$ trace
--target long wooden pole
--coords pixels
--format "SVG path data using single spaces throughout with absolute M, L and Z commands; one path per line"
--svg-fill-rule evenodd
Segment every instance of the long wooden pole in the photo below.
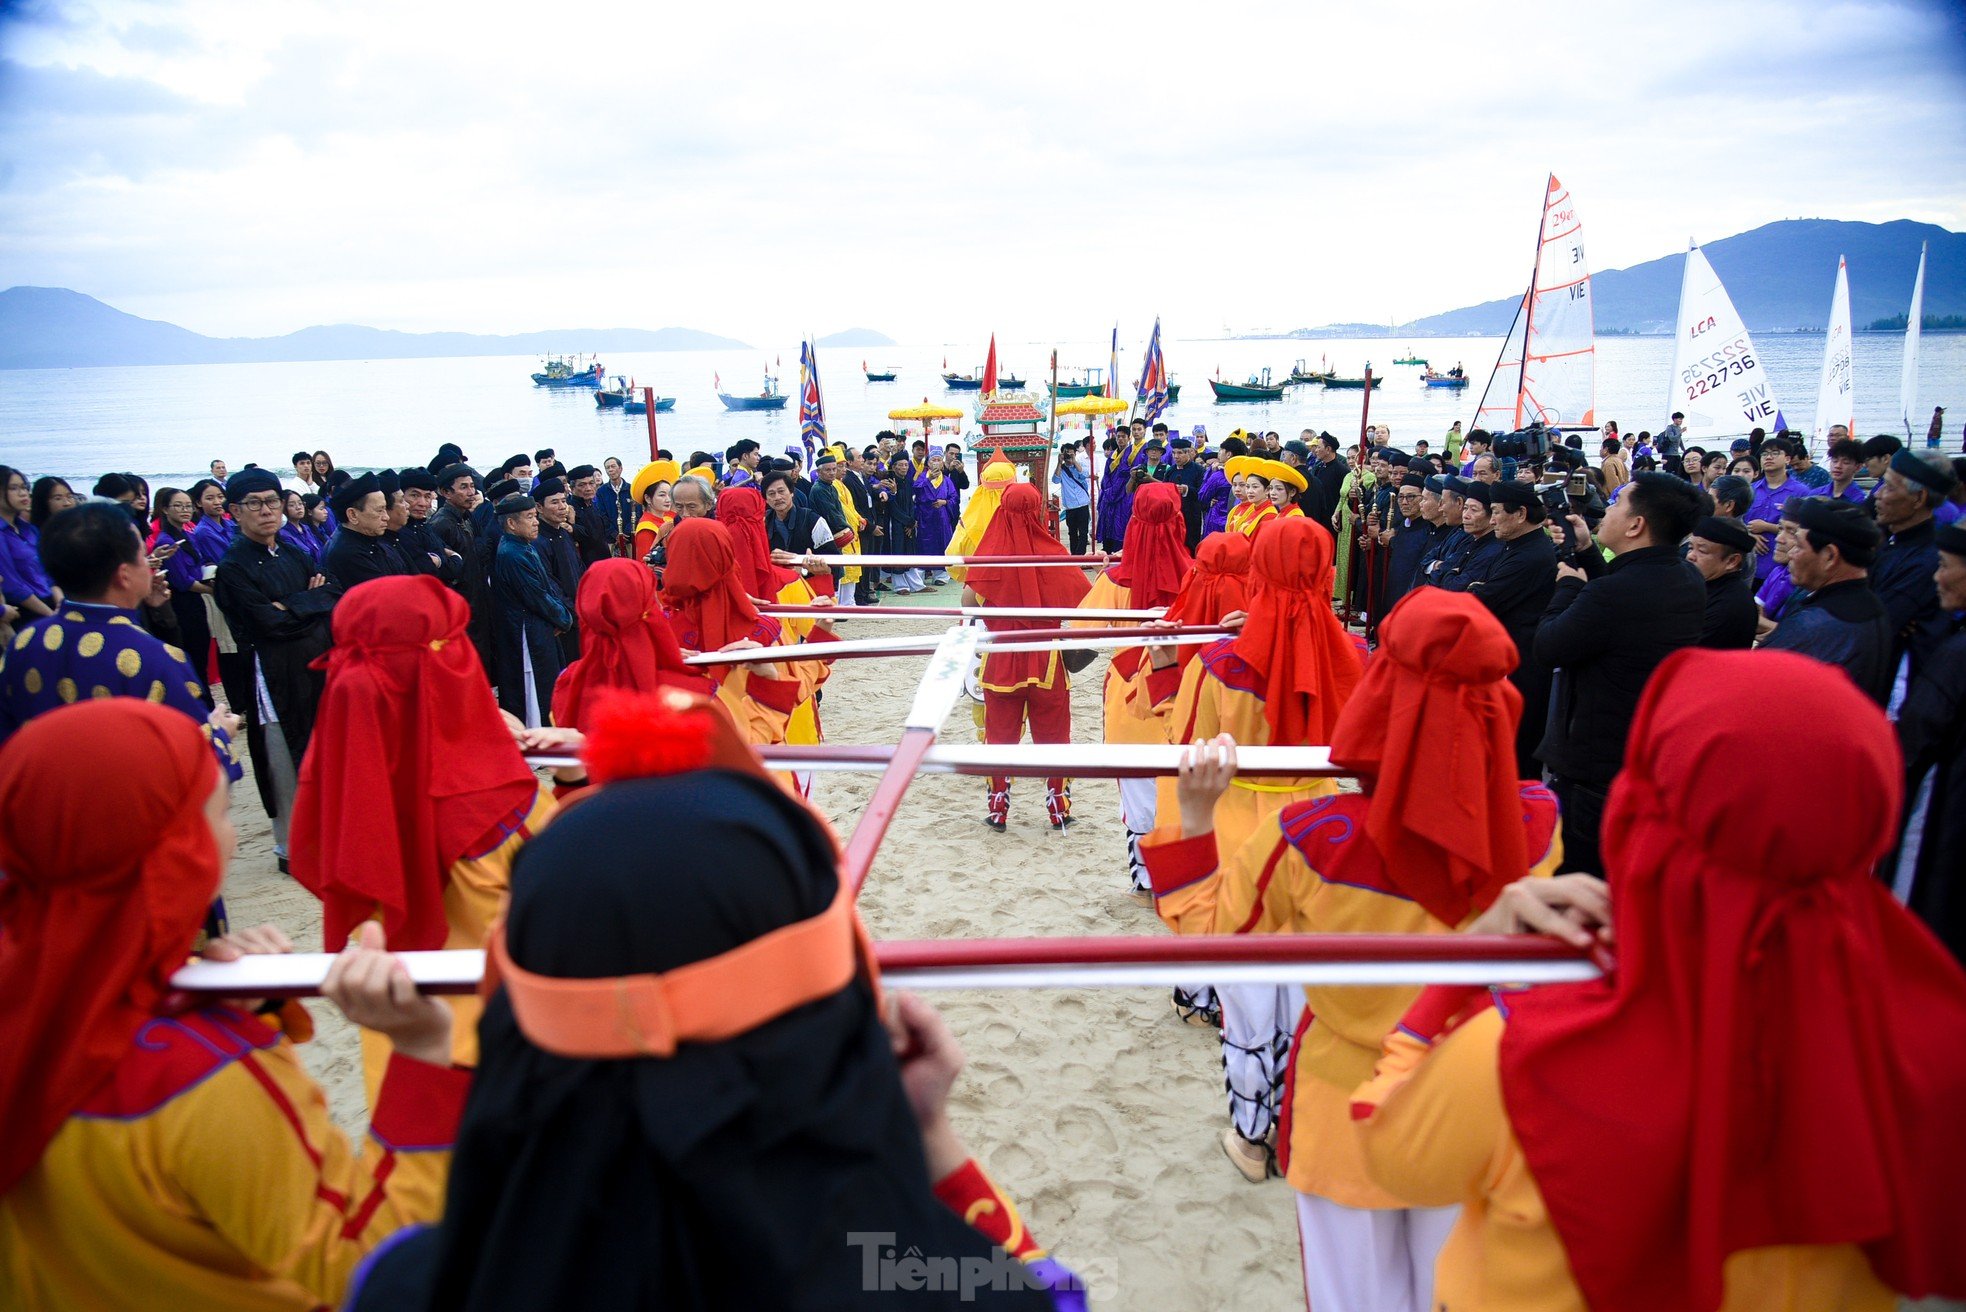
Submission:
M 646 410 L 646 419 L 648 434 L 649 456 L 650 462 L 659 459 L 659 443 L 656 406 L 657 402 L 655 390 L 651 385 L 643 388 Z
M 1605 949 L 1580 950 L 1548 938 L 1530 935 L 1299 935 L 1220 935 L 888 941 L 874 944 L 874 954 L 886 984 L 907 988 L 1158 987 L 1199 978 L 1248 983 L 1310 983 L 1363 986 L 1431 984 L 1543 984 L 1591 980 L 1615 968 Z M 333 955 L 326 953 L 250 955 L 230 962 L 193 962 L 173 974 L 173 989 L 192 998 L 318 996 Z M 421 993 L 458 995 L 476 992 L 484 972 L 484 953 L 478 949 L 397 953 Z

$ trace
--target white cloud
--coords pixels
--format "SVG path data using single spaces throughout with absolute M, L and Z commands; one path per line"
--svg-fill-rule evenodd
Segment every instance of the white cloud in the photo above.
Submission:
M 687 324 L 763 342 L 864 322 L 910 340 L 1098 336 L 1115 315 L 1131 327 L 1159 312 L 1177 335 L 1419 315 L 1508 292 L 1526 276 L 1543 174 L 1554 168 L 1579 200 L 1595 268 L 1616 267 L 1791 215 L 1966 223 L 1965 46 L 1950 10 L 1923 4 L 1575 5 L 1234 6 L 852 6 L 486 5 L 101 1 L 0 33 L 12 75 L 0 89 L 0 280 L 75 286 L 133 311 L 214 333 L 269 333 L 334 320 L 410 329 Z

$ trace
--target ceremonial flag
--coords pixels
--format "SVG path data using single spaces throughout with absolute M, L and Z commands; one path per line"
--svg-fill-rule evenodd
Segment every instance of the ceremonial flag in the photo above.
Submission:
M 983 395 L 987 396 L 994 393 L 997 389 L 998 368 L 997 355 L 994 333 L 992 333 L 981 388 Z
M 1143 369 L 1137 392 L 1137 404 L 1143 407 L 1146 420 L 1151 424 L 1159 419 L 1167 404 L 1167 379 L 1160 338 L 1160 324 L 1157 317 L 1143 363 Z
M 713 388 L 717 393 L 721 394 L 721 388 L 720 373 L 713 372 Z
M 806 452 L 806 469 L 811 470 L 814 466 L 817 450 L 826 445 L 826 428 L 815 352 L 810 342 L 802 342 L 800 359 L 801 383 L 799 417 L 801 438 Z

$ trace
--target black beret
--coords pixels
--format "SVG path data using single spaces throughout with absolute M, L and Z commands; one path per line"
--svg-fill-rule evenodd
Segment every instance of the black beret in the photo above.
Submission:
M 537 462 L 556 457 L 553 448 L 545 448 L 536 452 L 534 457 Z
M 1489 487 L 1492 504 L 1497 507 L 1527 512 L 1530 522 L 1540 522 L 1544 517 L 1544 507 L 1536 490 L 1532 485 L 1519 482 L 1502 482 Z
M 353 478 L 336 489 L 330 496 L 330 504 L 333 515 L 338 519 L 348 510 L 357 506 L 370 495 L 382 491 L 381 481 L 375 473 L 368 473 L 357 478 Z
M 524 465 L 528 466 L 533 462 L 523 453 L 519 453 L 508 458 L 504 463 L 503 468 L 509 470 L 514 467 Z
M 1411 459 L 1406 452 L 1389 448 L 1383 451 L 1384 458 L 1392 465 L 1396 467 L 1404 467 L 1408 465 Z
M 814 461 L 815 468 L 838 464 L 837 458 L 829 451 L 822 451 L 816 457 Z
M 1457 481 L 1453 477 L 1442 474 L 1423 477 L 1423 483 L 1426 489 L 1435 493 L 1440 494 L 1452 490 L 1451 485 Z
M 1463 497 L 1467 496 L 1467 489 L 1475 480 L 1468 479 L 1452 474 L 1438 476 L 1443 480 L 1442 492 Z
M 1908 449 L 1901 449 L 1892 456 L 1889 468 L 1904 477 L 1922 485 L 1940 497 L 1947 497 L 1959 482 L 1948 464 L 1938 465 L 1929 463 Z
M 1882 540 L 1882 530 L 1859 504 L 1839 498 L 1811 496 L 1791 499 L 1782 506 L 1782 518 L 1792 521 L 1808 531 L 1845 549 L 1853 564 L 1868 564 L 1871 556 Z
M 1170 440 L 1169 447 L 1174 450 L 1191 450 L 1195 447 L 1191 439 L 1183 437 L 1175 437 Z
M 1933 539 L 1938 550 L 1955 555 L 1966 556 L 1966 528 L 1958 522 L 1938 528 Z
M 404 490 L 416 490 L 435 491 L 439 485 L 436 476 L 423 469 L 405 469 L 399 473 L 399 483 Z
M 522 490 L 518 481 L 510 478 L 503 478 L 491 485 L 485 492 L 486 499 L 496 504 L 508 496 L 519 494 Z
M 1460 490 L 1464 497 L 1478 502 L 1486 507 L 1492 506 L 1494 502 L 1494 492 L 1497 487 L 1506 485 L 1494 485 L 1478 480 L 1461 480 L 1462 484 Z
M 1313 453 L 1309 445 L 1300 440 L 1292 440 L 1284 444 L 1282 449 L 1295 455 L 1307 463 L 1313 458 Z
M 500 519 L 520 514 L 528 510 L 536 509 L 537 504 L 531 497 L 515 492 L 497 501 L 495 507 L 495 513 Z
M 542 479 L 536 482 L 533 489 L 533 495 L 537 500 L 542 501 L 553 495 L 567 493 L 568 489 L 566 481 L 556 476 Z
M 469 477 L 475 482 L 480 481 L 480 477 L 475 469 L 463 462 L 458 462 L 446 466 L 436 475 L 438 486 L 448 489 L 460 478 Z
M 230 476 L 225 485 L 225 499 L 230 505 L 242 502 L 249 496 L 258 492 L 281 492 L 282 488 L 277 478 L 268 471 L 257 468 L 248 468 Z
M 1693 531 L 1691 536 L 1699 537 L 1743 554 L 1751 555 L 1755 552 L 1757 538 L 1738 518 L 1710 515 L 1700 520 Z
M 583 464 L 570 469 L 566 476 L 569 482 L 576 481 L 589 477 L 597 477 L 600 471 L 590 464 Z
M 453 465 L 465 462 L 465 454 L 456 443 L 443 443 L 426 468 L 434 473 Z
M 1425 476 L 1416 472 L 1407 472 L 1400 480 L 1399 486 L 1403 488 L 1412 487 L 1424 489 L 1429 485 L 1429 479 Z
M 388 496 L 401 492 L 402 486 L 399 476 L 395 470 L 385 469 L 376 472 L 380 492 Z

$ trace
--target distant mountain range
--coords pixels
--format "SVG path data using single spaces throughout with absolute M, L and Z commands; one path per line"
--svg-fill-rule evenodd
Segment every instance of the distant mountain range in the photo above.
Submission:
M 407 333 L 355 325 L 318 326 L 271 338 L 211 338 L 165 322 L 131 316 L 84 294 L 65 289 L 17 286 L 0 293 L 0 368 L 418 358 L 449 356 L 751 349 L 741 341 L 687 328 L 570 330 L 498 336 L 453 332 Z
M 1839 254 L 1847 259 L 1853 325 L 1860 331 L 1876 321 L 1906 314 L 1922 241 L 1929 243 L 1923 311 L 1933 319 L 1966 313 L 1966 234 L 1907 220 L 1879 224 L 1823 220 L 1783 220 L 1702 246 L 1751 332 L 1825 329 Z M 1601 334 L 1674 333 L 1683 266 L 1682 252 L 1630 267 L 1593 273 L 1592 290 L 1596 330 Z M 1521 296 L 1517 294 L 1423 318 L 1397 326 L 1346 324 L 1296 330 L 1286 336 L 1308 338 L 1370 336 L 1501 336 L 1508 331 Z M 1531 270 L 1521 270 L 1525 287 Z

